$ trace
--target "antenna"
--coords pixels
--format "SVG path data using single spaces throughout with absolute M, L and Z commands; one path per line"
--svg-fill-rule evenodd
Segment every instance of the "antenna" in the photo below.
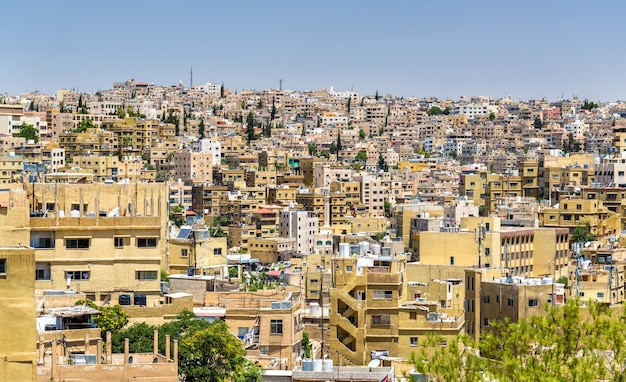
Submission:
M 190 90 L 193 86 L 193 69 L 191 66 L 190 73 Z
M 279 79 L 279 91 L 282 91 L 282 87 L 283 79 Z

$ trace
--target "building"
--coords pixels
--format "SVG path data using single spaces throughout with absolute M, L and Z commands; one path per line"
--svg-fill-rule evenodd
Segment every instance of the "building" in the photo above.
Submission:
M 167 218 L 167 202 L 164 183 L 133 183 L 129 184 L 33 184 L 29 191 L 33 192 L 33 214 L 30 220 L 30 245 L 35 249 L 36 265 L 36 289 L 76 289 L 86 294 L 89 299 L 101 304 L 105 301 L 117 301 L 119 295 L 132 293 L 145 295 L 148 306 L 157 303 L 160 297 L 160 286 L 159 273 L 166 265 L 165 255 Z
M 279 229 L 280 237 L 296 238 L 295 252 L 300 256 L 309 254 L 314 251 L 314 242 L 315 236 L 319 231 L 318 225 L 319 221 L 317 217 L 311 215 L 308 211 L 294 210 L 287 209 L 279 212 Z
M 211 183 L 213 179 L 212 167 L 213 165 L 213 153 L 207 152 L 183 151 L 179 151 L 174 154 L 173 163 L 173 170 L 172 174 L 174 178 L 179 179 L 196 184 Z

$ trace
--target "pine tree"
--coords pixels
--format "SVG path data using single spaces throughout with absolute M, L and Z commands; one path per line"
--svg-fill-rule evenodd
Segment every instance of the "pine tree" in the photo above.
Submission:
M 202 118 L 199 124 L 199 128 L 198 130 L 200 139 L 206 138 L 205 137 L 205 129 L 204 118 Z
M 338 151 L 342 150 L 341 137 L 340 131 L 339 130 L 338 134 L 336 146 L 336 150 Z
M 273 121 L 275 119 L 276 111 L 275 101 L 275 97 L 272 97 L 272 105 L 270 113 L 270 120 Z

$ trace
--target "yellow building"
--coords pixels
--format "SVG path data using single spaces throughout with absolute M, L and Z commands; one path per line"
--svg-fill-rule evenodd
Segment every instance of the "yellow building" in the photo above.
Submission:
M 288 370 L 292 369 L 301 353 L 302 332 L 304 327 L 302 316 L 302 304 L 299 294 L 273 290 L 264 290 L 255 292 L 232 292 L 208 293 L 206 306 L 224 308 L 225 312 L 224 320 L 228 325 L 232 333 L 236 333 L 242 340 L 248 354 L 248 360 L 257 361 L 267 369 Z
M 0 156 L 0 183 L 14 183 L 21 182 L 23 178 L 24 167 L 23 160 L 22 156 L 16 155 L 12 153 L 8 153 Z
M 116 300 L 120 294 L 142 294 L 146 296 L 148 306 L 156 303 L 160 296 L 159 270 L 165 269 L 165 251 L 167 219 L 167 202 L 164 183 L 133 183 L 123 184 L 34 184 L 34 211 L 43 211 L 30 219 L 30 245 L 35 248 L 36 264 L 36 289 L 62 289 L 71 288 L 84 292 L 88 298 L 98 303 Z
M 37 335 L 35 317 L 36 308 L 35 299 L 35 289 L 33 277 L 35 269 L 35 255 L 33 249 L 26 246 L 12 246 L 5 244 L 0 248 L 0 307 L 0 320 L 6 324 L 0 329 L 0 356 L 2 360 L 0 364 L 0 378 L 7 381 L 35 381 L 37 362 L 37 353 L 36 349 Z
M 406 273 L 406 258 L 401 255 L 390 257 L 339 257 L 334 259 L 335 265 L 334 282 L 337 287 L 330 290 L 331 312 L 330 321 L 330 356 L 336 364 L 366 365 L 373 359 L 382 356 L 409 358 L 421 336 L 434 331 L 446 337 L 457 335 L 463 331 L 464 317 L 459 315 L 455 317 L 439 311 L 440 302 L 417 299 L 410 295 L 404 277 Z
M 190 270 L 193 270 L 193 274 L 213 276 L 220 279 L 228 278 L 227 261 L 227 237 L 211 237 L 207 230 L 198 230 L 183 226 L 175 238 L 170 238 L 168 244 L 167 264 L 170 274 L 185 274 L 189 275 Z
M 474 201 L 474 205 L 479 206 L 485 206 L 486 190 L 487 185 L 493 180 L 498 179 L 499 175 L 491 173 L 485 170 L 482 170 L 475 173 L 462 174 L 459 186 L 459 195 L 464 196 Z
M 539 225 L 545 227 L 563 227 L 572 230 L 579 226 L 589 225 L 591 234 L 595 236 L 601 236 L 613 234 L 621 230 L 621 218 L 618 213 L 608 210 L 600 200 L 588 199 L 568 199 L 560 201 L 559 205 L 553 208 L 544 208 L 539 211 Z
M 567 267 L 570 256 L 569 247 L 569 230 L 562 228 L 508 228 L 500 226 L 500 219 L 496 217 L 488 218 L 463 218 L 460 230 L 453 232 L 423 231 L 419 233 L 419 260 L 421 264 L 438 265 L 451 265 L 467 267 L 481 266 L 488 268 L 497 268 L 512 275 L 545 276 L 550 275 L 560 276 L 567 273 Z
M 498 275 L 498 270 L 476 269 L 466 269 L 466 278 L 465 289 L 466 299 L 465 303 L 466 309 L 467 333 L 478 341 L 481 331 L 490 329 L 490 325 L 495 320 L 501 321 L 507 319 L 511 322 L 515 322 L 535 316 L 545 314 L 545 304 L 559 305 L 565 303 L 565 296 L 564 285 L 557 283 L 551 278 L 532 278 L 504 276 Z

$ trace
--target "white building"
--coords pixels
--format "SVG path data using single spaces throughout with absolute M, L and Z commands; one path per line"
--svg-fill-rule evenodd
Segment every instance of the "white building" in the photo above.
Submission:
M 213 164 L 221 164 L 221 143 L 218 141 L 205 138 L 197 141 L 192 143 L 192 151 L 195 152 L 210 153 L 212 157 Z
M 293 238 L 296 240 L 296 246 L 295 251 L 300 255 L 304 255 L 313 253 L 315 236 L 318 232 L 319 221 L 317 217 L 311 217 L 308 211 L 287 209 L 279 212 L 279 227 L 280 237 Z

